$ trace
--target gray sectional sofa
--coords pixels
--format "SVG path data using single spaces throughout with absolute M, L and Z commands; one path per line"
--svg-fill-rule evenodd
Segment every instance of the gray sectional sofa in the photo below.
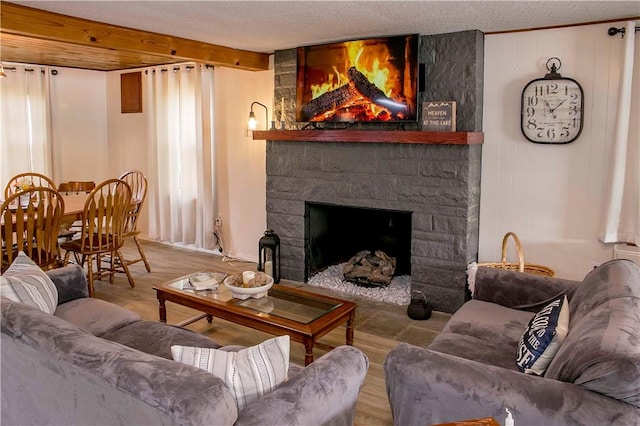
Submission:
M 82 269 L 75 265 L 47 272 L 58 290 L 58 305 L 53 315 L 30 306 L 0 298 L 1 324 L 1 425 L 51 424 L 56 425 L 297 425 L 319 424 L 344 425 L 353 423 L 357 398 L 368 368 L 368 359 L 359 349 L 349 346 L 341 346 L 323 356 L 307 367 L 291 368 L 288 380 L 239 411 L 230 392 L 221 379 L 203 370 L 171 360 L 170 345 L 220 347 L 210 339 L 188 330 L 157 322 L 143 320 L 135 313 L 110 303 L 88 297 L 86 280 Z
M 512 413 L 516 425 L 640 425 L 640 268 L 629 260 L 613 260 L 603 264 L 588 274 L 582 282 L 564 280 L 483 267 L 477 269 L 472 299 L 464 304 L 452 317 L 441 334 L 426 348 L 403 344 L 398 345 L 385 357 L 384 368 L 387 391 L 395 424 L 405 426 L 441 423 L 492 416 L 504 425 L 507 407 Z M 568 296 L 570 312 L 568 334 L 542 376 L 523 374 L 516 365 L 516 349 L 525 328 L 533 316 L 551 300 L 562 293 Z

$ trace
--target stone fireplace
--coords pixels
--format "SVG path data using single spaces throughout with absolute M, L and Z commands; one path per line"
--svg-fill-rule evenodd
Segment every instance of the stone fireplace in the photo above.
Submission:
M 281 270 L 283 279 L 305 281 L 318 261 L 310 258 L 317 248 L 310 245 L 317 236 L 310 235 L 309 215 L 318 215 L 317 206 L 345 207 L 342 214 L 347 218 L 355 208 L 365 212 L 375 210 L 388 217 L 404 214 L 408 216 L 408 264 L 413 289 L 422 291 L 438 311 L 453 312 L 464 303 L 466 296 L 466 265 L 477 259 L 480 186 L 481 143 L 465 143 L 466 132 L 480 132 L 482 119 L 483 37 L 477 30 L 458 33 L 420 37 L 420 61 L 425 64 L 425 89 L 420 94 L 420 102 L 428 100 L 456 100 L 458 104 L 458 133 L 434 135 L 425 141 L 402 136 L 422 134 L 415 123 L 415 128 L 398 128 L 376 123 L 354 127 L 355 135 L 370 133 L 380 135 L 372 141 L 340 136 L 352 130 L 334 130 L 330 137 L 322 137 L 332 130 L 313 130 L 296 132 L 293 138 L 285 132 L 267 132 L 267 185 L 266 192 L 267 226 L 279 235 L 281 243 Z M 296 56 L 293 50 L 275 52 L 275 99 L 287 99 L 287 118 L 294 117 Z M 336 220 L 329 212 L 321 221 Z M 288 130 L 298 127 L 290 124 Z

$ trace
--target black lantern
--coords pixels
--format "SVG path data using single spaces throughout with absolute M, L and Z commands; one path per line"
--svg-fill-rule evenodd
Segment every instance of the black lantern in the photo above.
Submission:
M 259 241 L 259 261 L 257 267 L 258 271 L 262 271 L 273 277 L 275 283 L 280 283 L 280 241 L 278 236 L 272 229 L 267 229 Z

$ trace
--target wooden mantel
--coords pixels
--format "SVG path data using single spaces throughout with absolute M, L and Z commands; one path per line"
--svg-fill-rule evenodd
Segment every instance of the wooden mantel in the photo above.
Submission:
M 268 131 L 253 131 L 253 140 L 260 140 L 314 142 L 349 142 L 409 144 L 445 144 L 462 145 L 483 144 L 483 132 L 437 132 L 415 131 L 392 131 L 354 130 L 270 130 Z

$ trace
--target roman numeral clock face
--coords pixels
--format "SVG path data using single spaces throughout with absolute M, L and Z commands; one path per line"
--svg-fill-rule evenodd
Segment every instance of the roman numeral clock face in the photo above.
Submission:
M 531 142 L 550 144 L 564 144 L 574 141 L 581 133 L 583 122 L 583 91 L 579 83 L 569 78 L 550 78 L 546 77 L 530 81 L 523 89 L 521 101 L 521 129 L 524 136 Z

